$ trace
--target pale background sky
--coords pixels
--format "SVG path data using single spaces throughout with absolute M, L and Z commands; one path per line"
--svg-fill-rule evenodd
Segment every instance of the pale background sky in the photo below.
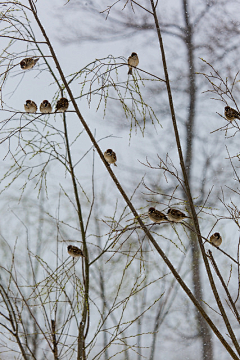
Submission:
M 165 109 L 161 114 L 161 107 L 154 92 L 154 100 L 151 93 L 146 95 L 147 100 L 154 106 L 158 106 L 157 111 L 162 127 L 157 124 L 155 130 L 150 122 L 146 124 L 145 137 L 133 130 L 130 143 L 127 121 L 122 115 L 122 111 L 111 106 L 103 120 L 103 108 L 96 112 L 95 99 L 90 109 L 85 98 L 78 100 L 79 107 L 83 116 L 98 139 L 111 135 L 114 137 L 100 141 L 101 150 L 111 148 L 116 151 L 118 159 L 118 167 L 113 170 L 129 196 L 146 173 L 146 184 L 159 182 L 159 172 L 150 170 L 138 162 L 145 162 L 147 156 L 154 165 L 158 164 L 157 154 L 164 158 L 168 152 L 178 168 L 178 159 L 176 147 L 174 143 L 170 114 L 166 114 Z M 39 16 L 56 52 L 57 56 L 65 75 L 73 73 L 82 68 L 95 59 L 105 57 L 110 54 L 116 57 L 121 56 L 128 57 L 133 50 L 138 53 L 140 61 L 139 66 L 149 72 L 154 72 L 159 76 L 163 76 L 157 39 L 155 32 L 137 33 L 133 36 L 121 36 L 120 32 L 118 38 L 110 42 L 87 41 L 81 41 L 66 45 L 60 42 L 59 38 L 68 38 L 69 30 L 80 29 L 87 26 L 92 26 L 92 22 L 97 20 L 85 16 L 76 6 L 80 3 L 88 7 L 91 2 L 72 1 L 66 5 L 61 1 L 44 1 L 38 0 L 36 4 Z M 204 150 L 216 156 L 216 168 L 222 164 L 223 171 L 227 167 L 226 152 L 219 153 L 219 148 L 224 149 L 226 143 L 234 154 L 237 150 L 238 138 L 225 139 L 223 133 L 209 133 L 224 123 L 215 112 L 223 113 L 223 105 L 210 100 L 210 95 L 202 94 L 197 107 L 198 114 L 197 135 L 201 140 L 211 136 L 209 144 L 199 142 L 196 151 L 198 160 L 194 165 L 196 179 L 202 171 L 202 154 Z M 25 73 L 23 78 L 15 92 L 11 93 L 21 79 L 22 73 L 19 68 L 15 68 L 4 90 L 4 101 L 9 105 L 23 112 L 23 103 L 28 99 L 34 100 L 39 105 L 44 98 L 51 101 L 57 88 L 47 72 L 39 73 L 43 66 L 40 59 L 36 67 L 32 70 Z M 3 197 L 3 203 L 4 211 L 1 230 L 3 237 L 12 245 L 16 238 L 24 242 L 26 233 L 24 229 L 15 224 L 16 218 L 12 211 L 13 209 L 24 223 L 34 224 L 34 210 L 29 216 L 24 213 L 26 205 L 17 201 L 14 193 L 26 179 L 19 178 L 12 189 L 8 189 Z M 48 199 L 44 201 L 48 212 L 56 217 L 58 204 L 59 183 L 65 187 L 73 198 L 70 181 L 63 168 L 54 163 L 48 173 Z M 96 153 L 95 160 L 96 184 L 96 198 L 100 197 L 103 190 L 107 196 L 107 204 L 100 218 L 111 216 L 116 202 L 120 197 L 99 158 Z M 236 226 L 231 222 L 226 230 L 225 223 L 220 225 L 216 230 L 221 231 L 224 237 L 223 249 L 235 257 L 238 239 L 238 232 Z M 76 168 L 76 173 L 85 191 L 90 194 L 91 190 L 90 172 L 92 167 L 92 150 Z M 172 38 L 172 46 L 169 41 L 170 37 L 165 37 L 167 58 L 169 62 L 170 80 L 171 71 L 175 70 L 184 56 L 184 51 L 177 46 Z M 73 163 L 76 163 L 92 145 L 84 132 L 72 147 Z M 175 92 L 174 101 L 179 111 L 177 115 L 181 124 L 186 113 L 186 98 L 184 94 Z M 82 128 L 75 114 L 71 113 L 67 117 L 69 135 L 72 140 Z M 176 345 L 176 351 L 187 359 L 197 359 L 196 354 L 190 345 L 186 348 L 185 343 Z M 176 352 L 169 351 L 169 343 L 171 347 L 173 338 L 169 342 L 165 339 L 164 348 L 162 343 L 157 346 L 161 351 L 162 358 L 166 357 L 170 360 L 176 358 Z M 174 308 L 175 314 L 169 321 L 166 332 L 171 331 L 171 326 L 176 327 L 176 320 L 179 316 L 179 323 L 184 327 L 181 323 L 181 315 L 182 307 L 176 304 Z M 44 240 L 44 249 L 54 251 L 56 233 L 49 233 L 49 243 Z M 54 116 L 50 115 L 49 122 L 59 129 L 63 129 L 61 115 Z M 31 183 L 27 195 L 28 200 L 37 204 L 37 194 Z M 36 227 L 29 225 L 29 239 L 30 247 L 34 252 L 34 239 Z M 64 208 L 60 210 L 62 217 L 74 223 L 75 215 Z M 226 352 L 222 352 L 222 347 L 218 342 L 215 351 L 217 359 L 228 359 Z M 174 13 L 177 18 L 179 10 L 174 0 L 169 6 L 168 11 Z M 119 76 L 122 80 L 127 79 L 127 67 L 122 67 L 119 71 Z M 10 161 L 8 157 L 2 160 L 2 175 L 9 166 Z M 80 91 L 79 79 L 71 88 L 77 97 Z M 211 229 L 211 222 L 202 226 L 204 237 Z M 8 144 L 4 143 L 2 147 L 2 159 L 6 155 Z M 33 22 L 33 29 L 40 35 L 38 39 L 43 40 L 36 26 Z M 186 133 L 180 124 L 180 133 L 183 138 Z M 69 28 L 61 21 L 60 14 L 65 18 Z M 65 243 L 63 243 L 63 260 L 67 258 L 65 251 Z M 138 194 L 147 192 L 143 187 L 139 187 Z M 146 208 L 141 211 L 146 211 L 149 206 L 147 202 L 140 205 Z M 218 253 L 218 257 L 224 265 L 225 261 L 222 255 Z M 158 185 L 163 186 L 165 182 L 163 175 Z M 15 226 L 4 227 L 8 221 Z M 8 181 L 1 183 L 1 191 Z M 22 44 L 17 44 L 16 50 L 21 49 Z M 74 230 L 68 238 L 74 239 Z M 178 251 L 171 256 L 178 258 Z M 44 256 L 49 262 L 49 257 L 46 252 Z M 165 242 L 163 246 L 167 247 L 169 243 Z M 201 63 L 199 58 L 195 64 Z M 232 173 L 228 169 L 230 178 Z M 209 182 L 209 189 L 213 185 Z M 69 12 L 65 9 L 74 9 Z M 44 44 L 41 49 L 47 48 Z

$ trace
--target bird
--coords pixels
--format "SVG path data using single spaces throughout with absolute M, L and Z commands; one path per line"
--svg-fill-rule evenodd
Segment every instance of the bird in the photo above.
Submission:
M 148 211 L 148 215 L 151 221 L 156 222 L 154 223 L 159 223 L 163 221 L 168 221 L 168 219 L 165 214 L 157 210 L 153 207 L 150 207 Z
M 68 109 L 69 103 L 67 99 L 63 97 L 64 98 L 59 99 L 57 102 L 55 112 L 64 112 Z
M 20 65 L 21 69 L 26 70 L 30 69 L 36 64 L 39 59 L 40 58 L 33 59 L 35 58 L 27 58 L 23 59 L 20 63 Z
M 138 66 L 139 62 L 139 59 L 137 53 L 133 52 L 132 53 L 130 57 L 129 55 L 128 62 L 128 66 L 129 68 L 128 75 L 132 75 L 132 67 L 134 67 Z
M 109 165 L 112 164 L 114 164 L 114 166 L 118 166 L 116 164 L 117 159 L 116 154 L 112 149 L 107 149 L 104 153 L 104 157 L 106 161 L 107 161 Z
M 24 108 L 26 112 L 31 113 L 36 113 L 37 109 L 37 106 L 35 102 L 31 100 L 26 100 L 26 103 L 24 104 Z
M 189 217 L 184 214 L 184 213 L 179 210 L 170 208 L 167 213 L 168 220 L 171 221 L 176 222 L 180 222 L 184 219 Z
M 211 234 L 210 241 L 210 242 L 214 244 L 214 245 L 218 247 L 220 246 L 222 242 L 222 238 L 220 234 L 220 233 L 217 232 L 215 233 L 212 235 Z
M 227 120 L 232 121 L 235 119 L 239 119 L 240 121 L 240 113 L 236 110 L 228 106 L 226 106 L 225 109 L 225 118 L 226 116 Z
M 75 258 L 84 257 L 86 257 L 83 254 L 82 250 L 79 248 L 75 246 L 71 245 L 70 244 L 67 248 L 68 254 L 73 257 Z
M 51 113 L 52 111 L 52 107 L 50 103 L 49 104 L 48 100 L 43 100 L 41 104 L 40 105 L 40 112 L 45 113 Z

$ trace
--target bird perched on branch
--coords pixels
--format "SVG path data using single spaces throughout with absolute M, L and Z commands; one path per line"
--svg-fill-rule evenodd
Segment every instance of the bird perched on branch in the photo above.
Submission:
M 132 56 L 129 56 L 128 60 L 128 64 L 129 68 L 128 75 L 132 75 L 132 67 L 134 67 L 138 66 L 139 62 L 138 56 L 137 53 L 134 52 L 130 55 Z
M 151 221 L 156 222 L 154 223 L 159 223 L 164 221 L 168 221 L 168 219 L 165 214 L 157 210 L 153 207 L 150 207 L 148 211 L 148 215 Z
M 51 113 L 52 111 L 52 107 L 50 103 L 49 104 L 48 100 L 43 100 L 41 104 L 40 105 L 40 112 L 45 113 Z
M 68 254 L 73 257 L 75 258 L 84 257 L 86 257 L 83 254 L 82 250 L 79 248 L 75 246 L 71 245 L 70 244 L 67 248 Z
M 55 112 L 64 112 L 68 109 L 69 103 L 67 99 L 63 97 L 64 98 L 59 99 L 57 102 Z
M 235 119 L 239 119 L 240 121 L 240 113 L 236 110 L 228 106 L 226 106 L 225 109 L 225 118 L 226 116 L 227 120 L 232 121 Z
M 110 164 L 114 164 L 114 166 L 118 166 L 116 164 L 117 159 L 116 154 L 112 149 L 107 149 L 104 153 L 104 157 L 106 161 Z
M 36 113 L 37 109 L 37 106 L 35 102 L 31 100 L 26 100 L 26 103 L 24 104 L 24 108 L 26 112 L 31 113 Z
M 214 244 L 214 245 L 218 247 L 220 246 L 222 242 L 222 238 L 220 234 L 220 233 L 217 232 L 215 233 L 212 235 L 211 234 L 210 241 L 210 242 Z
M 170 221 L 177 222 L 181 222 L 183 219 L 190 218 L 184 214 L 184 213 L 179 210 L 170 208 L 167 213 L 168 220 Z
M 36 64 L 39 59 L 40 58 L 33 59 L 35 58 L 27 58 L 23 59 L 20 63 L 20 65 L 21 69 L 26 70 L 30 69 Z

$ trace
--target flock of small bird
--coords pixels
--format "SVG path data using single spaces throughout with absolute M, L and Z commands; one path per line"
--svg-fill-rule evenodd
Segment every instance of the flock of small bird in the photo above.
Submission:
M 170 208 L 167 213 L 167 216 L 163 213 L 151 206 L 148 211 L 148 215 L 151 221 L 155 223 L 160 223 L 164 221 L 173 222 L 177 223 L 181 222 L 189 217 L 179 210 Z M 137 67 L 139 63 L 139 59 L 137 53 L 133 52 L 128 59 L 128 66 L 129 68 L 128 75 L 132 75 L 133 67 Z M 104 153 L 104 157 L 108 164 L 116 166 L 117 157 L 115 152 L 111 149 L 107 149 Z M 28 70 L 32 68 L 37 62 L 40 58 L 36 58 L 26 58 L 21 61 L 20 65 L 23 70 Z M 226 105 L 225 110 L 225 116 L 229 121 L 233 121 L 235 119 L 240 119 L 240 113 Z M 68 254 L 74 258 L 85 257 L 81 249 L 70 244 L 67 248 Z M 55 112 L 64 112 L 68 109 L 69 103 L 66 98 L 62 98 L 57 101 Z M 35 102 L 31 100 L 27 100 L 24 106 L 26 112 L 31 113 L 36 113 L 37 110 L 37 106 Z M 52 113 L 52 107 L 48 100 L 43 100 L 40 106 L 40 113 Z M 210 242 L 216 246 L 220 246 L 222 242 L 222 238 L 220 234 L 216 232 L 210 238 Z
M 39 58 L 29 57 L 31 58 L 27 58 L 23 59 L 20 63 L 20 66 L 22 70 L 28 70 L 33 68 L 37 62 L 38 62 Z M 129 69 L 128 74 L 132 75 L 132 68 L 138 66 L 139 62 L 138 56 L 134 51 L 128 59 L 128 65 Z M 69 103 L 67 99 L 63 97 L 57 101 L 55 112 L 64 112 L 68 109 Z M 36 113 L 37 111 L 37 104 L 32 100 L 26 100 L 26 103 L 24 104 L 24 108 L 27 113 Z M 44 99 L 40 105 L 40 112 L 46 114 L 52 113 L 52 107 L 49 101 Z M 108 149 L 106 152 L 106 156 L 110 161 L 110 163 L 114 163 L 114 166 L 116 161 L 117 160 L 113 161 L 111 160 L 114 159 L 114 155 L 112 155 L 108 156 Z M 113 151 L 112 154 L 116 154 Z
M 57 102 L 55 110 L 55 114 L 57 112 L 64 112 L 68 109 L 69 103 L 67 99 L 63 97 L 64 98 L 59 99 Z M 36 113 L 37 111 L 37 105 L 34 101 L 30 100 L 26 100 L 26 103 L 24 104 L 24 108 L 27 113 Z M 43 100 L 41 104 L 40 105 L 40 112 L 45 114 L 50 113 L 52 113 L 52 107 L 48 100 Z
M 182 222 L 184 219 L 191 218 L 179 210 L 171 208 L 170 208 L 167 213 L 167 217 L 165 214 L 158 210 L 153 207 L 150 207 L 148 211 L 148 218 L 155 223 L 160 223 L 165 221 L 169 222 L 173 222 L 177 223 Z M 70 245 L 67 248 L 68 254 L 74 258 L 85 257 L 82 250 L 76 246 Z M 218 247 L 220 246 L 222 242 L 222 238 L 220 234 L 221 233 L 216 232 L 210 236 L 210 243 L 214 244 L 217 248 Z
M 21 69 L 26 70 L 32 69 L 39 59 L 39 58 L 34 59 L 36 58 L 30 57 L 32 58 L 26 58 L 21 61 L 20 64 Z M 67 99 L 63 97 L 57 101 L 55 112 L 64 112 L 68 109 L 69 103 Z M 32 100 L 26 100 L 26 103 L 24 104 L 24 108 L 27 113 L 36 113 L 37 111 L 37 107 L 36 103 Z M 43 113 L 47 114 L 52 112 L 52 107 L 49 101 L 44 99 L 40 105 L 40 112 Z
M 167 213 L 167 217 L 165 214 L 158 210 L 153 207 L 150 207 L 148 211 L 148 216 L 152 222 L 156 223 L 160 223 L 165 221 L 178 223 L 183 221 L 184 219 L 191 218 L 179 210 L 171 208 L 170 208 Z M 210 236 L 210 242 L 214 244 L 214 245 L 218 247 L 220 246 L 222 242 L 222 238 L 220 234 L 220 233 L 217 232 Z

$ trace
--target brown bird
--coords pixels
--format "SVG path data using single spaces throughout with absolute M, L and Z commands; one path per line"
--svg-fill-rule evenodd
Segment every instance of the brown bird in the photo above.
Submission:
M 225 118 L 226 116 L 227 120 L 232 121 L 235 119 L 240 119 L 240 113 L 236 110 L 228 106 L 226 106 L 225 109 Z
M 36 113 L 37 109 L 37 106 L 35 102 L 31 100 L 26 100 L 26 103 L 24 104 L 24 108 L 26 112 L 31 113 Z
M 164 214 L 161 212 L 157 210 L 153 207 L 150 207 L 148 211 L 148 215 L 151 221 L 156 222 L 154 223 L 159 223 L 164 221 L 168 221 L 168 219 L 165 214 Z
M 128 75 L 132 75 L 132 67 L 134 67 L 138 66 L 139 62 L 139 59 L 137 53 L 133 52 L 129 58 L 128 59 L 128 66 L 129 68 Z
M 57 102 L 55 112 L 64 112 L 68 109 L 69 103 L 67 99 L 63 97 L 64 98 L 59 99 Z
M 33 59 L 35 58 L 27 58 L 23 59 L 20 63 L 20 65 L 21 69 L 26 70 L 30 69 L 36 64 L 39 59 L 40 58 Z
M 222 242 L 222 238 L 220 234 L 220 233 L 217 232 L 215 233 L 212 235 L 211 234 L 210 241 L 210 242 L 214 244 L 214 245 L 218 247 L 220 246 Z
M 114 166 L 118 166 L 116 164 L 117 159 L 116 154 L 112 149 L 107 149 L 104 153 L 104 157 L 106 161 L 110 164 L 114 164 Z
M 184 219 L 189 217 L 184 214 L 184 213 L 179 210 L 170 208 L 167 213 L 168 219 L 170 221 L 176 222 L 180 222 Z
M 86 257 L 83 254 L 82 250 L 79 248 L 75 246 L 71 245 L 70 244 L 67 248 L 68 254 L 73 257 L 75 258 L 84 257 Z
M 49 104 L 48 100 L 43 100 L 41 104 L 40 105 L 40 112 L 45 113 L 51 113 L 52 111 L 52 107 L 50 103 Z

